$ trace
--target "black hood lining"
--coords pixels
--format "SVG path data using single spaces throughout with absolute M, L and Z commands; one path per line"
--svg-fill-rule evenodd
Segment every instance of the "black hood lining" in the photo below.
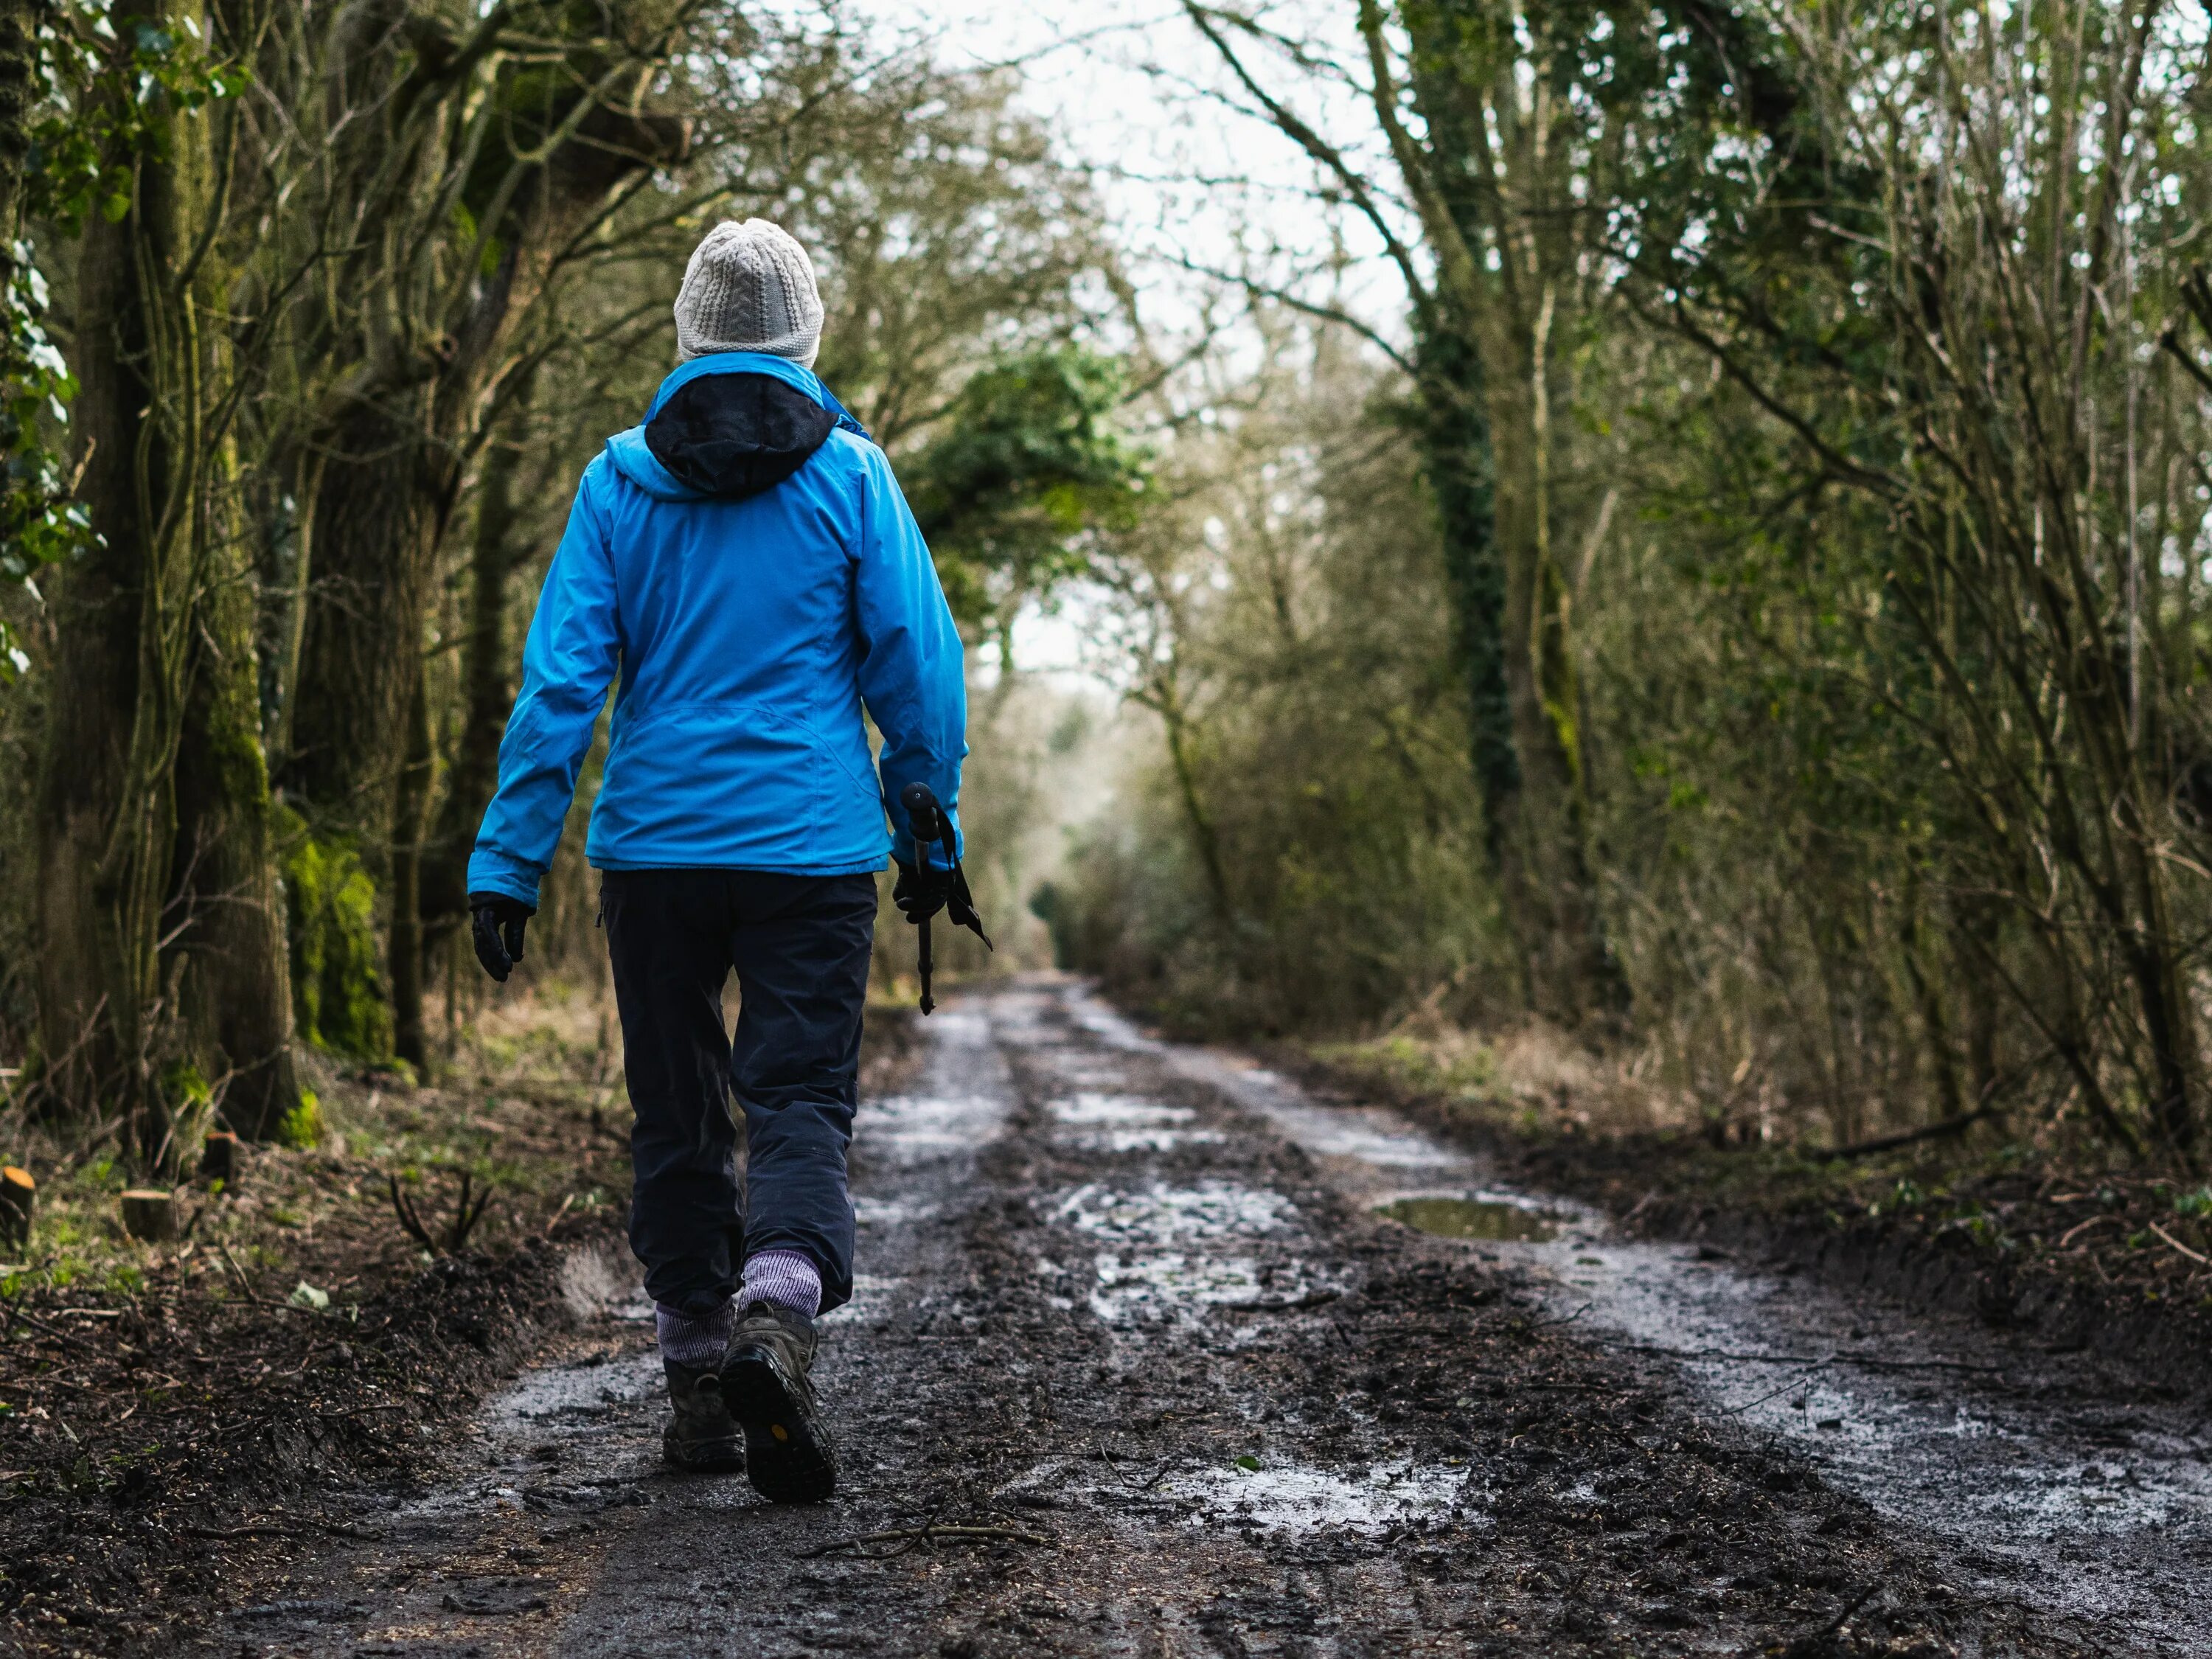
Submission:
M 837 416 L 804 391 L 774 375 L 743 371 L 700 375 L 675 392 L 644 428 L 645 442 L 657 460 L 681 483 L 711 496 L 738 500 L 763 493 L 795 474 L 823 444 L 837 424 Z

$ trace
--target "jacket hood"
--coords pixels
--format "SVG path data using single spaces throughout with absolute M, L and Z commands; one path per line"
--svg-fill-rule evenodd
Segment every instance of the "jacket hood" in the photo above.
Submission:
M 867 434 L 808 369 L 787 359 L 755 353 L 723 353 L 694 359 L 664 380 L 642 424 L 611 439 L 608 447 L 614 466 L 650 495 L 667 500 L 744 499 L 771 489 L 798 471 L 840 425 L 866 439 Z

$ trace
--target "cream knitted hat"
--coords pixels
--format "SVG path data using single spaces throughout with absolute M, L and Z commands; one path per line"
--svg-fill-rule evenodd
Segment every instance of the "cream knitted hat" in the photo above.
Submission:
M 818 351 L 823 311 L 809 257 L 799 243 L 778 226 L 764 219 L 720 222 L 705 236 L 690 258 L 674 309 L 680 361 L 720 352 L 744 351 L 781 356 L 811 367 Z

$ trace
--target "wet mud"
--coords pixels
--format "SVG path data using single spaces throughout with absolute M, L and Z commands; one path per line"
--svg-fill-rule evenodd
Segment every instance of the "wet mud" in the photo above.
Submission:
M 1850 1304 L 1741 1263 L 1617 1238 L 1591 1213 L 1501 1187 L 1487 1169 L 1383 1111 L 1332 1109 L 1236 1057 L 1155 1043 L 1072 984 L 1045 980 L 963 998 L 927 1022 L 921 1068 L 901 1093 L 865 1102 L 854 1155 L 861 1268 L 854 1303 L 830 1317 L 819 1377 L 843 1441 L 845 1489 L 817 1509 L 771 1509 L 739 1479 L 677 1478 L 659 1465 L 659 1388 L 647 1310 L 612 1282 L 586 1342 L 499 1396 L 425 1486 L 332 1516 L 356 1535 L 261 1573 L 209 1633 L 223 1651 L 282 1654 L 1243 1655 L 1565 1654 L 2036 1655 L 2204 1651 L 2203 1465 L 2193 1429 L 2148 1407 L 2079 1400 L 1933 1333 L 1859 1327 Z

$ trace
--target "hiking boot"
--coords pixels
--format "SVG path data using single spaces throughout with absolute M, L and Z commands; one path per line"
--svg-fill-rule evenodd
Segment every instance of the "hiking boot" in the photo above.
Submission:
M 797 1311 L 772 1303 L 757 1302 L 746 1309 L 732 1336 L 721 1370 L 721 1395 L 744 1435 L 746 1473 L 756 1491 L 771 1502 L 793 1504 L 825 1501 L 836 1491 L 836 1468 L 835 1445 L 807 1376 L 818 1340 L 813 1322 Z
M 712 1366 L 690 1366 L 664 1360 L 672 1414 L 664 1431 L 664 1458 L 672 1466 L 694 1473 L 738 1473 L 745 1467 L 739 1431 L 721 1396 L 719 1374 Z

